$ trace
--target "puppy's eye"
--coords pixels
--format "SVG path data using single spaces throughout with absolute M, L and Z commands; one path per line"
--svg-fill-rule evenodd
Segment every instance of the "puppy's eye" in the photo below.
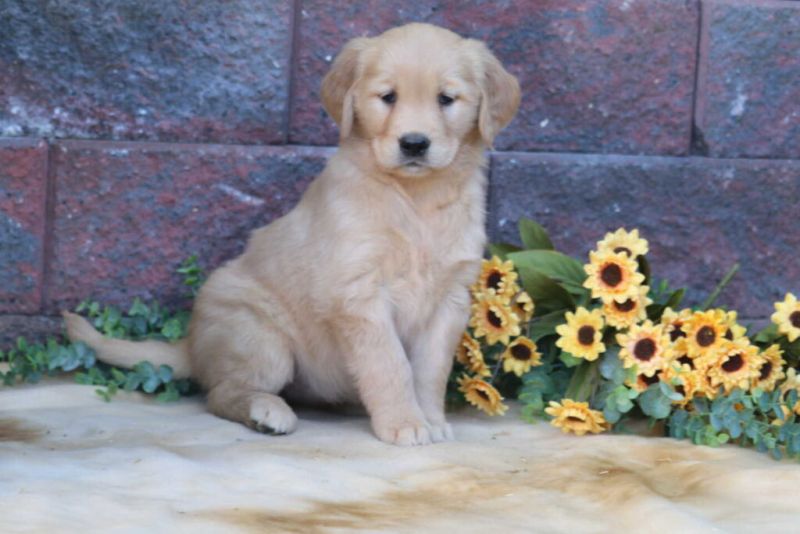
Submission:
M 455 100 L 454 98 L 450 96 L 443 93 L 438 94 L 438 104 L 444 107 L 451 105 Z
M 388 104 L 393 104 L 395 103 L 397 99 L 397 95 L 395 91 L 392 91 L 380 96 L 381 100 L 385 103 Z

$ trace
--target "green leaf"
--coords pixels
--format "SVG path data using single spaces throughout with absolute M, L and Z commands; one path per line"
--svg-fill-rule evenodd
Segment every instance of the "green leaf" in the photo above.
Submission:
M 521 266 L 517 265 L 516 268 L 519 273 L 521 282 L 525 290 L 531 297 L 534 302 L 538 312 L 549 312 L 556 311 L 571 310 L 575 308 L 575 302 L 572 296 L 561 286 L 545 275 L 528 266 Z
M 669 307 L 675 310 L 679 307 L 684 297 L 686 290 L 684 287 L 673 292 L 665 304 L 665 307 Z
M 522 250 L 521 248 L 515 245 L 506 243 L 495 243 L 493 244 L 489 244 L 488 247 L 489 253 L 493 256 L 498 256 L 500 259 L 506 261 L 508 254 Z
M 518 224 L 521 240 L 526 249 L 537 250 L 553 250 L 554 247 L 545 229 L 540 225 L 534 221 L 526 218 L 520 218 Z
M 625 380 L 627 373 L 626 369 L 623 367 L 623 363 L 619 356 L 620 347 L 617 345 L 611 345 L 603 355 L 600 361 L 599 371 L 602 377 L 616 384 L 622 384 Z
M 671 411 L 671 401 L 662 391 L 658 384 L 652 384 L 644 393 L 639 396 L 639 404 L 643 412 L 647 415 L 656 419 L 663 419 L 669 416 Z
M 565 323 L 565 312 L 561 311 L 557 311 L 541 316 L 535 317 L 530 324 L 528 336 L 534 343 L 544 337 L 556 334 L 556 327 Z
M 525 250 L 507 255 L 518 269 L 523 267 L 532 269 L 545 275 L 564 286 L 566 290 L 573 294 L 578 295 L 586 294 L 589 290 L 582 286 L 587 277 L 582 264 L 574 258 L 552 250 Z
M 660 381 L 658 384 L 661 390 L 662 394 L 668 398 L 672 401 L 681 401 L 685 398 L 681 394 L 677 392 L 668 384 L 666 382 Z
M 753 341 L 757 343 L 761 343 L 768 344 L 773 343 L 780 335 L 777 330 L 777 325 L 771 324 L 761 330 L 754 336 Z
M 575 367 L 579 365 L 585 361 L 585 359 L 577 358 L 570 354 L 562 351 L 559 358 L 568 368 Z

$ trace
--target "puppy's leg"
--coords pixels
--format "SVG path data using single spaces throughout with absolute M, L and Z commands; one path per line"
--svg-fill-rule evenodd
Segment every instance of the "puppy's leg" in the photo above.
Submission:
M 443 441 L 453 439 L 453 432 L 445 417 L 445 399 L 447 380 L 452 368 L 455 350 L 468 322 L 469 310 L 469 294 L 465 288 L 459 287 L 447 294 L 438 307 L 427 329 L 421 332 L 414 340 L 409 351 L 413 373 L 414 385 L 418 402 L 430 426 L 432 441 Z
M 253 388 L 246 383 L 231 379 L 222 382 L 210 390 L 208 394 L 208 406 L 210 411 L 220 417 L 242 423 L 251 428 L 260 432 L 271 434 L 284 434 L 292 432 L 296 428 L 297 418 L 294 412 L 280 396 Z
M 209 411 L 220 417 L 242 423 L 251 428 L 265 433 L 284 434 L 293 431 L 297 424 L 297 417 L 289 406 L 278 394 L 294 377 L 294 360 L 285 339 L 265 321 L 261 321 L 246 309 L 227 309 L 217 310 L 216 317 L 199 319 L 193 326 L 192 348 L 193 352 L 193 367 L 197 377 L 208 391 L 207 400 Z
M 427 423 L 415 397 L 411 368 L 405 351 L 398 337 L 387 304 L 383 302 L 373 302 L 359 306 L 360 314 L 343 319 L 338 334 L 340 347 L 344 354 L 351 374 L 355 377 L 360 397 L 370 415 L 373 429 L 378 438 L 386 442 L 401 445 L 418 445 L 430 443 L 430 435 Z

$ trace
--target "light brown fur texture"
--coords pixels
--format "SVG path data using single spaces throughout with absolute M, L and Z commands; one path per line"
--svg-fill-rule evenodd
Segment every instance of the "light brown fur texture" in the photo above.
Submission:
M 103 338 L 81 316 L 65 313 L 69 336 L 95 347 L 101 360 L 128 367 L 143 359 L 171 365 L 178 376 L 193 376 L 207 391 L 210 412 L 265 432 L 288 433 L 297 426 L 297 417 L 285 401 L 360 402 L 367 408 L 376 437 L 386 442 L 403 445 L 425 444 L 453 438 L 444 413 L 445 388 L 455 348 L 470 314 L 468 287 L 476 278 L 485 243 L 485 149 L 516 112 L 519 102 L 519 85 L 482 43 L 428 24 L 408 24 L 373 38 L 354 38 L 339 54 L 322 84 L 323 105 L 341 127 L 340 148 L 289 214 L 253 232 L 244 254 L 212 272 L 195 301 L 187 340 L 171 345 L 154 341 L 138 343 Z M 410 158 L 401 151 L 399 139 L 410 133 L 424 134 L 431 142 L 423 158 Z

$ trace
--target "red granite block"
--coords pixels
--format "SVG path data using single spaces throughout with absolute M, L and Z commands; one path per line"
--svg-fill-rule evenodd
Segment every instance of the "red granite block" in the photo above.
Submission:
M 250 231 L 285 213 L 294 205 L 309 182 L 322 168 L 329 150 L 292 147 L 263 147 L 86 142 L 62 142 L 54 147 L 56 195 L 51 275 L 47 282 L 49 298 L 44 307 L 51 313 L 73 306 L 86 297 L 125 306 L 137 296 L 146 299 L 154 298 L 171 306 L 179 305 L 186 292 L 174 271 L 187 256 L 197 254 L 203 266 L 209 269 L 241 253 Z
M 38 311 L 40 307 L 45 224 L 45 208 L 47 189 L 47 144 L 42 140 L 19 139 L 0 139 L 0 312 L 15 313 L 30 313 Z

